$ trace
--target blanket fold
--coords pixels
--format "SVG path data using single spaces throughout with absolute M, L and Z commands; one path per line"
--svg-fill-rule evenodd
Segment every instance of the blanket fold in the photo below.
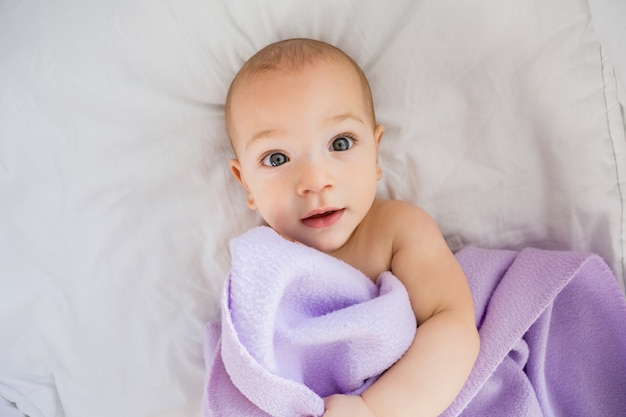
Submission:
M 405 352 L 415 335 L 415 319 L 404 287 L 390 272 L 382 273 L 375 284 L 358 270 L 321 252 L 284 239 L 269 228 L 258 227 L 231 241 L 232 268 L 224 289 L 221 321 L 210 323 L 206 326 L 205 349 L 207 380 L 203 406 L 205 416 L 321 416 L 324 410 L 322 397 L 335 393 L 360 393 Z M 521 252 L 467 248 L 456 254 L 472 289 L 482 349 L 469 378 L 458 396 L 442 416 L 619 416 L 626 410 L 626 302 L 608 266 L 598 257 L 592 254 L 525 249 Z
M 513 416 L 608 417 L 625 415 L 626 405 L 626 301 L 610 269 L 601 258 L 593 254 L 528 248 L 519 252 L 473 248 L 465 248 L 456 255 L 466 274 L 473 294 L 481 343 L 481 351 L 471 374 L 462 390 L 443 416 Z
M 212 416 L 321 416 L 324 410 L 322 397 L 337 393 L 360 393 L 384 371 L 399 359 L 412 342 L 416 329 L 416 323 L 405 288 L 391 273 L 382 273 L 375 284 L 362 273 L 349 265 L 321 252 L 284 239 L 270 228 L 260 226 L 231 241 L 232 267 L 222 296 L 222 321 L 207 325 L 205 356 L 209 374 L 204 414 Z

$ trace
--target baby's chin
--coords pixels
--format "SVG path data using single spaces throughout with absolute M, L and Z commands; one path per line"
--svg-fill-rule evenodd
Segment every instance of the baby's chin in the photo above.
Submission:
M 288 241 L 310 247 L 320 251 L 328 253 L 337 249 L 331 245 L 321 245 L 314 241 L 304 238 L 299 238 L 291 236 L 273 228 L 282 238 Z
M 343 247 L 347 241 L 347 239 L 345 240 L 336 241 L 335 239 L 314 239 L 308 240 L 304 239 L 298 240 L 299 239 L 294 239 L 295 242 L 314 248 L 319 251 L 329 254 L 331 254 L 337 251 Z

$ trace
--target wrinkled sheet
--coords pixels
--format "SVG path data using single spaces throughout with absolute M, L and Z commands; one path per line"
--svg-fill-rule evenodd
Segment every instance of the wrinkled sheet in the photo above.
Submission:
M 437 221 L 453 251 L 466 246 L 519 249 L 526 246 L 596 252 L 610 264 L 623 286 L 626 278 L 626 142 L 616 80 L 625 70 L 623 2 L 594 0 L 593 16 L 586 0 L 447 0 L 347 1 L 324 0 L 152 1 L 0 0 L 0 395 L 29 417 L 198 417 L 203 390 L 203 325 L 218 317 L 222 285 L 230 265 L 227 242 L 260 221 L 247 207 L 245 194 L 227 169 L 232 153 L 225 130 L 223 106 L 229 82 L 243 62 L 263 45 L 286 37 L 303 36 L 330 41 L 348 52 L 363 67 L 372 87 L 378 121 L 386 126 L 379 157 L 384 174 L 379 184 L 379 197 L 407 200 L 421 206 Z

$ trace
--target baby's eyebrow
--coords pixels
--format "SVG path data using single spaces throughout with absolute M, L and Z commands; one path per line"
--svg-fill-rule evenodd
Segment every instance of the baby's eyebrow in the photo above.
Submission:
M 356 121 L 362 124 L 366 124 L 365 123 L 361 118 L 356 115 L 352 113 L 348 112 L 349 113 L 343 113 L 338 115 L 332 116 L 328 118 L 328 122 L 339 122 L 344 120 L 351 119 Z
M 258 140 L 272 137 L 277 135 L 283 132 L 282 130 L 278 129 L 266 129 L 255 133 L 250 139 L 246 145 L 246 149 L 247 148 L 253 143 Z

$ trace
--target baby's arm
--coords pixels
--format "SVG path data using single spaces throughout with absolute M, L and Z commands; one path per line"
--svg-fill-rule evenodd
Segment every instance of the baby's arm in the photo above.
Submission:
M 479 344 L 471 295 L 464 273 L 445 242 L 439 230 L 431 218 L 418 208 L 406 203 L 394 202 L 392 208 L 393 212 L 386 215 L 387 219 L 399 219 L 392 227 L 394 245 L 391 270 L 405 285 L 419 325 L 414 341 L 402 358 L 382 375 L 379 379 L 358 398 L 351 399 L 352 403 L 363 400 L 372 415 L 379 417 L 412 416 L 437 416 L 449 406 L 459 392 L 468 376 L 478 354 Z M 340 416 L 339 407 L 346 400 L 345 396 L 332 396 L 325 401 L 329 410 L 324 417 Z M 364 410 L 360 415 L 367 416 L 369 412 Z

